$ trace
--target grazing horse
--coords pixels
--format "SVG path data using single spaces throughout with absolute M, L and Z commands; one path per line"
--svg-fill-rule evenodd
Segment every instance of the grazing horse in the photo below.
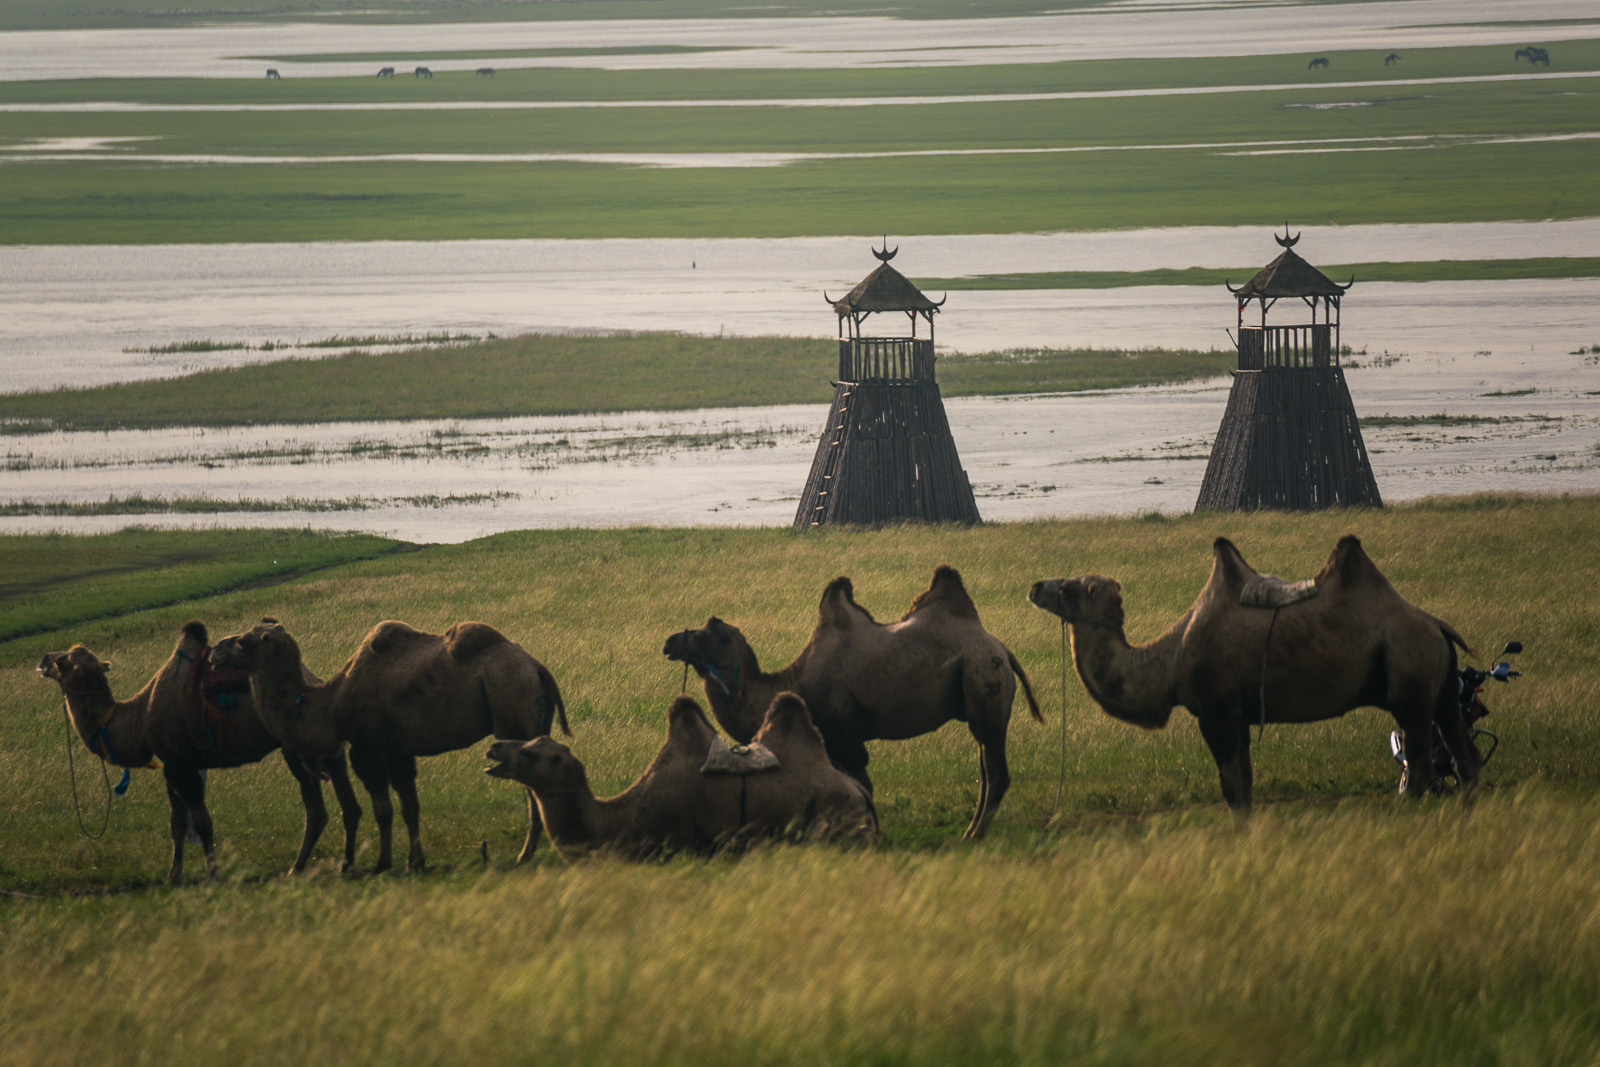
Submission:
M 1308 69 L 1325 68 L 1329 67 L 1330 61 L 1325 57 L 1314 57 L 1308 64 Z
M 1400 60 L 1400 56 L 1396 53 L 1389 53 L 1384 60 L 1385 66 L 1389 66 L 1392 65 Z
M 491 67 L 483 67 L 476 70 L 476 75 L 482 77 L 493 77 L 495 74 L 495 69 Z
M 266 72 L 266 78 L 270 80 L 277 80 L 281 78 L 278 70 L 270 67 Z
M 424 66 L 419 66 L 413 71 L 414 77 L 423 77 L 431 79 L 433 75 L 430 69 Z
M 376 76 L 380 78 L 387 77 L 391 79 L 395 77 L 396 72 L 394 67 L 388 66 L 380 69 Z

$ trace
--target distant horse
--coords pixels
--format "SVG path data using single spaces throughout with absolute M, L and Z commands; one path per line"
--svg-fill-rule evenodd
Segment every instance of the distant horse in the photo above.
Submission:
M 1384 60 L 1385 66 L 1389 66 L 1399 61 L 1401 57 L 1396 53 L 1389 53 Z
M 391 79 L 395 77 L 396 72 L 393 66 L 381 68 L 376 76 L 380 78 L 387 77 Z
M 482 77 L 493 77 L 495 74 L 495 69 L 491 67 L 483 67 L 476 70 L 476 75 Z
M 276 80 L 280 79 L 280 75 L 278 69 L 269 68 L 266 72 L 266 78 L 270 80 Z
M 1330 67 L 1330 61 L 1325 57 L 1314 57 L 1308 64 L 1308 69 L 1325 68 Z
M 431 79 L 433 75 L 430 69 L 424 66 L 419 66 L 413 71 L 414 77 L 423 77 Z

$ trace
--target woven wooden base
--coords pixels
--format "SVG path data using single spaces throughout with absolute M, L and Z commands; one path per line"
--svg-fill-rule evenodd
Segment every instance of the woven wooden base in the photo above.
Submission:
M 1275 368 L 1235 371 L 1227 406 L 1208 463 L 1195 510 L 1313 509 L 1349 506 L 1382 506 L 1349 392 L 1339 366 L 1307 368 Z
M 961 464 L 936 382 L 838 382 L 827 420 L 796 515 L 796 528 L 841 524 L 874 526 L 903 521 L 979 523 L 980 519 L 972 490 Z

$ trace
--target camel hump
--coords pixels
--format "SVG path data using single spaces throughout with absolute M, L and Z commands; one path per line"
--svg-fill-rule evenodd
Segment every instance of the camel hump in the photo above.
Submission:
M 381 655 L 391 652 L 410 639 L 420 635 L 420 632 L 407 624 L 396 620 L 387 620 L 376 624 L 366 637 L 364 645 L 374 653 Z
M 853 595 L 853 583 L 849 577 L 841 576 L 831 581 L 824 590 L 819 605 L 819 625 L 837 628 L 848 628 L 858 620 L 875 621 L 870 613 L 856 602 Z
M 700 751 L 705 747 L 700 738 L 705 735 L 714 735 L 715 731 L 711 726 L 703 710 L 696 701 L 685 695 L 679 695 L 671 704 L 668 711 L 668 743 L 673 743 L 676 738 L 692 739 Z
M 1256 576 L 1257 572 L 1247 562 L 1240 551 L 1228 538 L 1219 536 L 1213 542 L 1214 562 L 1213 575 L 1220 578 L 1228 588 L 1237 589 Z
M 181 639 L 185 638 L 197 642 L 202 646 L 209 645 L 208 629 L 202 621 L 195 619 L 184 623 L 181 629 Z
M 484 623 L 468 621 L 455 623 L 447 629 L 443 636 L 446 649 L 452 658 L 459 663 L 463 663 L 487 650 L 500 644 L 508 643 L 508 639 L 496 629 Z
M 1325 565 L 1315 578 L 1318 589 L 1354 589 L 1367 584 L 1386 586 L 1388 582 L 1365 552 L 1358 537 L 1353 534 L 1346 534 L 1340 538 Z
M 766 711 L 762 725 L 753 742 L 762 745 L 784 757 L 801 750 L 812 749 L 819 756 L 826 757 L 823 739 L 812 718 L 805 701 L 794 692 L 786 691 L 776 696 Z
M 948 564 L 941 564 L 935 569 L 927 589 L 915 598 L 906 614 L 907 619 L 924 609 L 936 606 L 957 617 L 978 620 L 977 608 L 966 590 L 960 572 Z

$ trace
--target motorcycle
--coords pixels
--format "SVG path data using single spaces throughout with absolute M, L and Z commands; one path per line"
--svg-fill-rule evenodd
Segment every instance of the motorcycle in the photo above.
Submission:
M 1465 665 L 1457 670 L 1458 700 L 1464 722 L 1474 743 L 1486 738 L 1490 743 L 1487 751 L 1482 752 L 1481 764 L 1485 766 L 1499 745 L 1499 737 L 1493 732 L 1475 725 L 1491 710 L 1481 700 L 1482 687 L 1489 679 L 1504 683 L 1522 674 L 1502 659 L 1486 671 Z M 1459 785 L 1459 776 L 1454 757 L 1445 744 L 1439 725 L 1432 725 L 1430 756 L 1435 774 L 1433 789 L 1437 792 L 1445 792 Z M 1404 750 L 1403 730 L 1395 729 L 1390 734 L 1391 754 L 1401 769 L 1399 788 L 1403 792 L 1406 786 L 1409 770 Z M 1520 641 L 1510 641 L 1499 655 L 1506 657 L 1523 651 Z

